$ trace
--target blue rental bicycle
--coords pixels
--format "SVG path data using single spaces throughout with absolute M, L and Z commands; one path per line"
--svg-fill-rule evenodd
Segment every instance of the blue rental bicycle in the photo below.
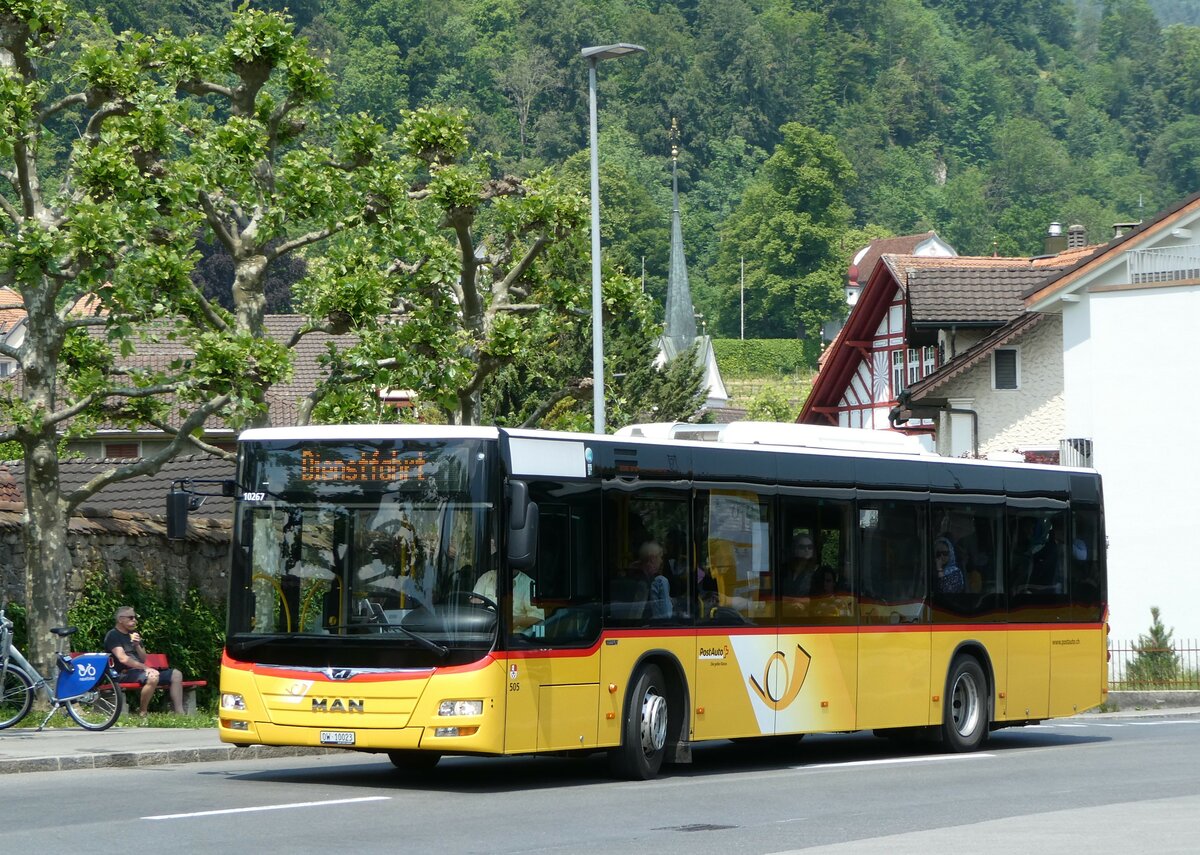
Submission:
M 37 729 L 41 731 L 57 710 L 63 708 L 70 717 L 82 727 L 89 730 L 102 731 L 112 726 L 120 716 L 124 702 L 123 694 L 112 674 L 107 653 L 84 653 L 71 657 L 61 651 L 65 640 L 78 631 L 76 627 L 56 627 L 50 631 L 58 637 L 56 661 L 59 672 L 53 691 L 48 682 L 12 643 L 13 625 L 0 604 L 0 730 L 15 725 L 29 713 L 37 692 L 42 692 L 50 704 L 50 711 Z

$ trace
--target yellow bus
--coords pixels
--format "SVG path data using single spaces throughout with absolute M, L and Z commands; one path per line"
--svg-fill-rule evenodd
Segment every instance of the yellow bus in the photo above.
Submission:
M 805 434 L 803 429 L 745 423 L 727 431 L 709 425 L 665 432 L 638 428 L 607 436 L 471 427 L 374 425 L 248 430 L 239 439 L 228 623 L 220 686 L 219 734 L 226 743 L 333 747 L 385 754 L 402 770 L 429 769 L 441 756 L 608 752 L 614 773 L 637 779 L 653 778 L 663 763 L 688 763 L 694 742 L 744 738 L 798 740 L 806 733 L 869 730 L 887 737 L 936 736 L 949 751 L 976 750 L 994 729 L 1076 714 L 1101 703 L 1106 689 L 1105 548 L 1100 478 L 1092 470 L 941 458 L 911 445 Z

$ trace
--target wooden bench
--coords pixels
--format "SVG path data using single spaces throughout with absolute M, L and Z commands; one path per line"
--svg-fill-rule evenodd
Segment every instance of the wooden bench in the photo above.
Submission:
M 184 713 L 189 715 L 196 713 L 196 688 L 207 686 L 207 681 L 201 680 L 182 680 Z M 148 653 L 146 657 L 146 665 L 151 668 L 162 669 L 170 667 L 166 654 L 160 653 Z M 134 682 L 123 682 L 118 684 L 123 690 L 141 692 L 141 684 Z M 157 689 L 164 690 L 168 688 L 167 684 L 160 683 Z

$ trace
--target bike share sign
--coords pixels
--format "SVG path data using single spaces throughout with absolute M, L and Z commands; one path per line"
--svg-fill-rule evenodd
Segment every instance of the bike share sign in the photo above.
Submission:
M 103 653 L 82 654 L 71 660 L 72 669 L 68 672 L 60 671 L 56 686 L 56 693 L 59 698 L 67 698 L 79 695 L 94 689 L 104 676 L 108 665 L 108 655 Z

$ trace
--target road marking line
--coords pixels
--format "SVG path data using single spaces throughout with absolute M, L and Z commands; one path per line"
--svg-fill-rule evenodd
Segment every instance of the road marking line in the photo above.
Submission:
M 1055 727 L 1062 728 L 1085 728 L 1090 725 L 1076 724 L 1069 724 L 1063 723 L 1055 725 Z
M 164 820 L 266 811 L 367 802 L 383 800 L 388 800 L 392 797 L 382 796 L 374 796 L 333 800 L 317 801 L 223 809 L 184 813 L 140 817 L 144 820 Z
M 840 768 L 926 762 L 993 758 L 997 755 L 987 753 L 976 753 L 972 754 L 947 755 L 894 758 L 864 761 L 851 761 L 839 763 L 824 763 L 790 767 L 796 770 L 804 770 L 828 768 Z
M 1165 721 L 1136 721 L 1128 722 L 1129 725 L 1136 726 L 1153 726 L 1200 723 L 1198 720 L 1169 720 Z

